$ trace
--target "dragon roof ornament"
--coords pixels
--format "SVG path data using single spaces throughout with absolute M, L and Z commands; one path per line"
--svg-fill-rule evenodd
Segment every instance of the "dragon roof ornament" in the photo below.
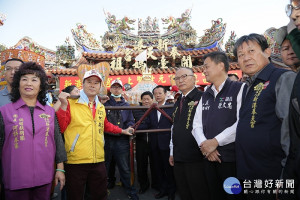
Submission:
M 132 27 L 129 26 L 134 24 L 136 20 L 135 19 L 131 19 L 126 16 L 119 20 L 117 20 L 115 15 L 110 14 L 109 12 L 105 12 L 105 10 L 104 9 L 104 13 L 106 17 L 106 19 L 105 20 L 108 26 L 109 32 L 114 32 L 119 33 L 124 32 L 128 32 L 135 29 Z
M 161 19 L 165 32 L 161 34 L 159 24 L 160 19 L 148 17 L 144 20 L 142 19 L 138 19 L 137 24 L 135 19 L 131 19 L 126 16 L 119 20 L 118 20 L 116 16 L 104 10 L 105 20 L 108 26 L 108 30 L 101 39 L 101 43 L 93 37 L 91 33 L 87 32 L 85 25 L 77 24 L 76 28 L 71 30 L 77 47 L 81 47 L 85 51 L 103 51 L 101 47 L 103 47 L 105 51 L 115 51 L 119 48 L 132 48 L 136 46 L 141 39 L 145 47 L 153 47 L 155 51 L 169 51 L 173 46 L 177 46 L 179 50 L 185 49 L 208 48 L 217 42 L 221 44 L 226 28 L 226 24 L 223 24 L 221 18 L 212 21 L 212 25 L 211 29 L 207 29 L 204 36 L 202 36 L 198 44 L 197 39 L 197 34 L 190 24 L 191 16 L 191 9 L 188 9 L 177 18 L 170 16 Z M 132 32 L 135 29 L 133 25 L 137 25 L 137 34 Z M 164 48 L 160 48 L 161 44 L 164 44 Z
M 82 25 L 81 23 L 77 23 L 76 26 L 76 28 L 71 30 L 73 37 L 77 46 L 83 47 L 83 46 L 93 50 L 100 50 L 101 48 L 100 42 L 94 38 L 93 34 L 89 33 L 86 29 L 86 25 Z
M 193 30 L 193 29 L 190 24 L 191 15 L 191 11 L 193 10 L 188 9 L 183 13 L 182 13 L 180 18 L 176 18 L 172 16 L 170 16 L 166 18 L 162 18 L 162 20 L 163 24 L 167 24 L 168 26 L 169 27 L 164 27 L 164 29 L 167 29 L 167 33 L 164 34 L 166 34 L 170 33 L 173 31 L 188 31 Z
M 208 29 L 204 30 L 204 36 L 200 37 L 199 42 L 199 47 L 209 46 L 210 45 L 216 42 L 216 41 L 220 41 L 221 44 L 226 31 L 226 23 L 223 23 L 223 19 L 221 18 L 216 19 L 218 20 L 213 20 L 211 21 L 212 25 L 210 29 Z
M 234 47 L 234 45 L 236 41 L 236 36 L 237 36 L 234 31 L 231 31 L 231 34 L 229 38 L 225 44 L 225 51 L 228 57 L 233 60 L 235 59 L 235 57 L 233 53 Z

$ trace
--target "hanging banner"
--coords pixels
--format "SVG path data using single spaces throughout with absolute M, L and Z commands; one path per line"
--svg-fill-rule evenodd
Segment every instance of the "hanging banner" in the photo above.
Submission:
M 116 79 L 120 79 L 122 81 L 123 85 L 127 83 L 131 85 L 131 87 L 133 87 L 142 80 L 142 75 L 121 75 L 117 76 L 110 76 L 107 80 L 106 87 L 109 88 L 112 81 Z M 170 86 L 172 85 L 171 80 L 171 79 L 176 74 L 152 74 L 152 81 L 156 83 L 157 85 Z M 82 84 L 79 78 L 80 77 L 60 77 L 60 91 L 66 87 L 70 85 L 75 85 L 77 88 L 82 89 Z M 205 75 L 202 73 L 195 73 L 196 79 L 197 77 L 196 84 L 197 85 L 206 85 L 210 84 L 206 81 Z M 233 70 L 228 72 L 228 74 L 235 74 L 240 78 L 242 77 L 242 73 L 241 70 Z
M 12 59 L 19 59 L 25 62 L 35 62 L 43 67 L 45 67 L 45 58 L 44 56 L 31 51 L 24 50 L 20 49 L 9 49 L 2 51 L 0 55 L 1 63 L 1 65 L 4 65 L 7 60 Z

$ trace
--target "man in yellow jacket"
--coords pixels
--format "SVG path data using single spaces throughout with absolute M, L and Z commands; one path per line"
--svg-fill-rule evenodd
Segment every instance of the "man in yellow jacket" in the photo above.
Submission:
M 65 167 L 66 173 L 66 186 L 68 199 L 77 200 L 82 200 L 84 192 L 85 185 L 88 184 L 89 191 L 93 200 L 107 200 L 107 178 L 104 160 L 104 131 L 119 134 L 131 135 L 133 128 L 128 128 L 123 130 L 117 126 L 115 126 L 107 121 L 105 109 L 98 99 L 97 94 L 99 94 L 102 80 L 101 75 L 95 70 L 91 70 L 86 72 L 83 79 L 83 90 L 80 91 L 80 97 L 77 99 L 67 99 L 70 95 L 67 93 L 62 92 L 59 96 L 59 100 L 61 101 L 61 107 L 57 112 L 57 116 L 62 133 L 64 131 L 65 145 L 68 160 Z

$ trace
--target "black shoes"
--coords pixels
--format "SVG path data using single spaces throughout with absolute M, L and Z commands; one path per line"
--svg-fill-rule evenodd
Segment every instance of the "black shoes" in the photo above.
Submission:
M 115 182 L 108 182 L 107 187 L 107 189 L 111 189 L 115 187 Z
M 168 195 L 168 200 L 175 200 L 175 193 L 173 193 L 171 194 Z
M 139 190 L 139 194 L 143 194 L 147 191 L 150 186 L 149 182 L 148 184 L 142 185 Z
M 160 199 L 168 195 L 166 194 L 168 193 L 159 192 L 159 193 L 155 195 L 155 199 Z
M 138 198 L 137 194 L 132 194 L 128 195 L 128 198 L 131 200 L 139 200 L 139 196 Z
M 151 185 L 151 188 L 156 190 L 159 191 L 159 189 L 160 191 L 159 186 L 155 185 Z
M 155 199 L 160 199 L 166 196 L 168 196 L 168 200 L 175 200 L 175 193 L 172 193 L 168 195 L 167 193 L 159 192 L 159 193 L 155 195 Z
M 149 189 L 147 188 L 140 188 L 139 190 L 139 194 L 143 194 Z

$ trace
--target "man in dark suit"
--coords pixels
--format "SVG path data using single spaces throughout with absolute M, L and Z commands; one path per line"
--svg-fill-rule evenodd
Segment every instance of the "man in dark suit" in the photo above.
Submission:
M 139 193 L 142 194 L 146 192 L 150 185 L 150 181 L 148 177 L 148 165 L 150 162 L 151 180 L 151 187 L 158 190 L 157 181 L 157 176 L 156 176 L 154 167 L 153 162 L 153 158 L 150 146 L 149 139 L 149 135 L 152 133 L 139 133 L 137 134 L 136 135 L 136 153 L 137 173 L 138 181 L 140 186 Z M 153 103 L 153 95 L 150 91 L 146 91 L 141 94 L 141 101 L 140 105 L 145 106 L 151 106 Z M 147 110 L 134 110 L 132 111 L 136 122 L 138 122 L 142 117 L 146 111 Z M 138 128 L 139 130 L 148 129 L 146 121 L 142 121 Z
M 171 166 L 174 166 L 174 175 L 179 195 L 182 200 L 196 200 L 201 199 L 205 200 L 209 198 L 207 183 L 204 172 L 204 158 L 196 141 L 192 134 L 194 117 L 195 113 L 203 92 L 199 91 L 195 86 L 196 79 L 191 68 L 179 68 L 176 72 L 174 80 L 179 89 L 182 93 L 174 106 L 173 121 L 174 123 L 172 129 L 172 139 L 170 143 L 170 156 L 169 160 Z
M 159 185 L 159 193 L 155 195 L 155 199 L 159 199 L 167 195 L 169 200 L 175 199 L 175 182 L 172 168 L 169 163 L 170 148 L 169 147 L 171 136 L 171 131 L 165 132 L 157 132 L 151 133 L 149 139 L 151 150 L 153 154 L 153 162 L 158 179 Z M 171 128 L 172 122 L 158 111 L 153 110 L 149 115 L 149 124 L 151 129 L 162 129 Z M 156 100 L 159 106 L 164 105 L 170 105 L 166 101 L 166 89 L 162 86 L 159 85 L 153 89 L 153 93 Z M 172 116 L 172 109 L 163 109 L 169 116 Z

